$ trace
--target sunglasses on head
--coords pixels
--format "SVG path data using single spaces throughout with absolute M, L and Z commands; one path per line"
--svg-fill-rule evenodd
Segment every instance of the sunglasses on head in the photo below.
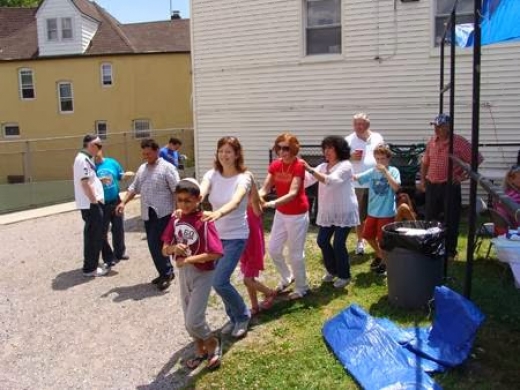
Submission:
M 519 171 L 520 171 L 520 165 L 516 164 L 511 166 L 510 171 L 511 173 L 515 173 Z

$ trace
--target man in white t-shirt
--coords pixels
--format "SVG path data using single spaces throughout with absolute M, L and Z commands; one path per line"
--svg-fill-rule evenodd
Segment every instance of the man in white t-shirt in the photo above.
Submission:
M 384 142 L 383 137 L 378 133 L 370 131 L 370 120 L 367 114 L 363 113 L 358 113 L 353 116 L 353 124 L 354 132 L 349 135 L 345 138 L 349 145 L 351 150 L 351 155 L 350 160 L 353 167 L 354 174 L 360 174 L 377 165 L 375 159 L 373 152 L 376 146 Z M 359 255 L 364 254 L 364 242 L 362 236 L 364 225 L 364 221 L 367 215 L 368 197 L 368 184 L 361 185 L 357 182 L 354 182 L 355 189 L 359 207 L 360 225 L 356 226 L 357 243 L 355 253 Z
M 75 198 L 77 208 L 81 211 L 82 218 L 85 222 L 83 234 L 84 244 L 84 254 L 83 275 L 87 277 L 105 276 L 109 271 L 110 267 L 106 265 L 102 267 L 98 267 L 103 240 L 103 208 L 104 196 L 102 183 L 96 174 L 95 164 L 93 158 L 99 151 L 102 147 L 100 138 L 96 135 L 88 134 L 83 139 L 83 148 L 76 156 L 73 167 Z

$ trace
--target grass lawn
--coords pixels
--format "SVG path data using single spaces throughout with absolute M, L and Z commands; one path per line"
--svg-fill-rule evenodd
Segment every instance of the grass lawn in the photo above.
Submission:
M 294 302 L 284 301 L 277 302 L 269 312 L 263 313 L 255 319 L 251 331 L 245 339 L 233 343 L 227 338 L 224 342 L 224 355 L 222 368 L 214 372 L 203 371 L 194 377 L 188 389 L 359 389 L 358 385 L 328 350 L 320 333 L 324 322 L 352 303 L 360 305 L 372 315 L 388 317 L 400 325 L 428 324 L 432 318 L 426 311 L 406 311 L 395 308 L 388 304 L 386 281 L 372 274 L 369 269 L 371 255 L 351 256 L 352 283 L 345 290 L 339 291 L 330 286 L 321 284 L 323 269 L 319 250 L 315 243 L 316 229 L 311 227 L 306 248 L 307 270 L 313 292 L 302 300 Z M 486 320 L 479 332 L 471 356 L 463 365 L 443 374 L 435 375 L 434 379 L 446 389 L 520 389 L 520 290 L 515 289 L 510 270 L 494 259 L 485 260 L 477 257 L 474 268 L 473 290 L 472 299 L 486 316 Z M 464 281 L 465 262 L 459 260 L 450 265 L 448 286 L 462 293 Z M 269 259 L 264 278 L 267 283 L 274 286 L 278 280 Z M 459 241 L 459 251 L 464 259 L 467 239 L 463 234 Z M 354 234 L 350 234 L 347 248 L 354 251 Z M 483 247 L 482 256 L 486 253 Z

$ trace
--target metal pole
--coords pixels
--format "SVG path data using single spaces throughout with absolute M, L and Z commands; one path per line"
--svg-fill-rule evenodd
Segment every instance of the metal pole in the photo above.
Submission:
M 449 109 L 451 120 L 450 124 L 449 149 L 449 155 L 453 155 L 454 122 L 455 100 L 455 75 L 456 53 L 455 38 L 456 16 L 456 5 L 455 5 L 450 16 L 450 96 Z M 454 222 L 459 223 L 460 221 L 453 221 L 454 216 L 450 211 L 453 200 L 453 163 L 450 157 L 448 160 L 447 195 L 445 206 L 445 212 L 447 235 L 449 236 L 453 234 L 452 229 Z M 447 277 L 448 262 L 448 258 L 450 254 L 446 250 L 444 262 L 444 276 Z
M 23 162 L 23 166 L 24 182 L 32 182 L 32 171 L 31 156 L 30 141 L 26 141 L 25 144 L 25 148 Z
M 472 151 L 471 170 L 478 173 L 479 141 L 479 121 L 480 99 L 481 63 L 481 32 L 480 19 L 482 3 L 481 0 L 474 0 L 474 40 L 473 63 L 473 91 L 472 114 Z M 474 251 L 475 244 L 474 239 L 476 231 L 476 203 L 477 181 L 471 177 L 470 190 L 470 205 L 468 223 L 468 234 L 467 257 L 466 272 L 464 290 L 464 295 L 469 299 L 471 295 Z
M 444 65 L 445 49 L 444 45 L 445 41 L 444 37 L 440 43 L 440 75 L 439 96 L 439 108 L 438 112 L 439 114 L 443 112 L 444 98 L 443 100 L 444 95 L 443 91 L 444 87 Z

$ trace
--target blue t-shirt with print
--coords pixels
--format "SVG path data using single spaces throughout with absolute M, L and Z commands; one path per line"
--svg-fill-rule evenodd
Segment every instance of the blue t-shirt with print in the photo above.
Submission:
M 102 162 L 96 165 L 96 172 L 97 176 L 101 179 L 103 186 L 105 202 L 112 202 L 117 200 L 119 196 L 120 187 L 119 186 L 119 182 L 123 176 L 124 172 L 121 166 L 115 159 L 109 158 L 103 158 Z
M 358 182 L 361 184 L 369 183 L 368 215 L 377 218 L 385 218 L 394 217 L 396 214 L 396 201 L 395 193 L 383 173 L 379 172 L 375 167 L 358 175 Z M 400 173 L 397 168 L 390 166 L 387 169 L 396 182 L 400 183 Z
M 164 147 L 160 149 L 160 151 L 159 156 L 163 158 L 163 159 L 177 167 L 179 166 L 179 152 L 175 150 L 172 150 L 167 147 Z

